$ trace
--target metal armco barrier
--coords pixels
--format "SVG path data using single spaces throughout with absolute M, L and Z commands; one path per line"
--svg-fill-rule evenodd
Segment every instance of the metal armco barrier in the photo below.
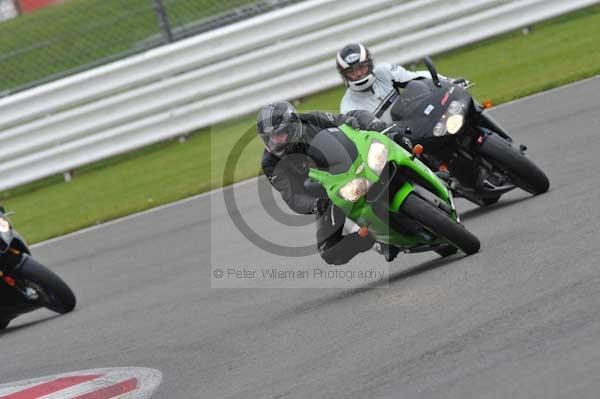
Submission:
M 525 26 L 600 2 L 600 0 L 414 0 L 410 1 L 378 0 L 359 2 L 344 0 L 310 0 L 163 47 L 120 61 L 0 99 L 0 191 L 51 175 L 68 171 L 93 162 L 252 112 L 268 101 L 301 97 L 341 84 L 334 62 L 335 53 L 346 43 L 359 41 L 371 46 L 379 62 L 409 62 Z

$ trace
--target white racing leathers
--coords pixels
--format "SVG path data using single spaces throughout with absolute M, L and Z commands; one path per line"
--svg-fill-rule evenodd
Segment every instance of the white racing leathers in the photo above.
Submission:
M 348 88 L 342 100 L 340 106 L 340 113 L 346 113 L 355 110 L 365 110 L 372 113 L 381 120 L 388 123 L 392 123 L 390 113 L 391 105 L 398 96 L 398 92 L 394 85 L 403 85 L 414 79 L 421 78 L 426 78 L 431 79 L 431 74 L 427 71 L 423 71 L 411 72 L 399 65 L 393 64 L 379 64 L 374 69 L 375 81 L 369 89 L 362 91 L 353 91 Z M 439 78 L 444 78 L 441 74 Z

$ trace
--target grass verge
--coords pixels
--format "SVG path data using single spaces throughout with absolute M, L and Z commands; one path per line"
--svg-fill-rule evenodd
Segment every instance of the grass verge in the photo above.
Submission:
M 254 130 L 254 115 L 244 118 L 205 129 L 193 135 L 183 144 L 173 141 L 159 144 L 80 169 L 71 183 L 63 183 L 60 177 L 53 177 L 0 194 L 0 201 L 8 209 L 16 211 L 13 220 L 18 230 L 33 243 L 125 215 L 200 193 L 223 185 L 223 165 L 232 148 L 245 133 Z M 600 47 L 596 45 L 600 33 L 600 6 L 596 6 L 537 25 L 529 35 L 514 32 L 433 58 L 440 72 L 447 76 L 464 76 L 477 83 L 471 92 L 479 99 L 490 98 L 497 104 L 589 77 L 600 74 Z M 262 148 L 258 140 L 254 138 L 244 151 L 236 168 L 235 182 L 260 174 L 259 164 Z M 299 109 L 305 110 L 317 109 L 335 111 L 343 92 L 341 87 L 303 99 Z

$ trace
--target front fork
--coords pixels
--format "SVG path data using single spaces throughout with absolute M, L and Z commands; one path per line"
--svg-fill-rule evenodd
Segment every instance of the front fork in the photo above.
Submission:
M 17 270 L 22 266 L 26 259 L 29 255 L 26 253 L 12 247 L 9 247 L 4 254 L 0 255 L 0 277 L 4 274 L 9 274 Z
M 489 115 L 481 105 L 475 101 L 473 101 L 473 108 L 476 115 L 477 123 L 481 127 L 490 131 L 495 132 L 500 136 L 506 140 L 512 143 L 512 139 L 496 121 L 491 115 Z
M 0 268 L 0 278 L 4 283 L 13 288 L 29 300 L 37 300 L 39 296 L 35 290 L 29 287 L 22 288 L 18 283 L 18 280 L 13 277 L 14 272 L 18 270 L 24 263 L 29 255 L 27 253 L 23 253 L 16 249 L 9 247 L 5 254 L 2 255 L 2 268 Z

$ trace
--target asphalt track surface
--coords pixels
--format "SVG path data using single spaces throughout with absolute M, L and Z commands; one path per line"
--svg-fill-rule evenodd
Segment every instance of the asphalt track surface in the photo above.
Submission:
M 36 246 L 33 254 L 64 277 L 75 288 L 80 304 L 75 312 L 58 318 L 43 310 L 18 318 L 0 337 L 0 383 L 89 368 L 139 366 L 160 369 L 165 376 L 156 398 L 597 398 L 600 391 L 600 100 L 600 77 L 499 107 L 492 112 L 551 178 L 551 192 L 535 198 L 516 190 L 488 209 L 480 209 L 465 202 L 458 202 L 466 226 L 482 240 L 482 250 L 478 255 L 439 260 L 435 254 L 403 255 L 391 265 L 389 286 L 328 289 L 211 288 L 211 270 L 220 266 L 275 265 L 287 262 L 324 266 L 318 256 L 288 259 L 268 254 L 242 237 L 223 208 L 221 191 Z M 256 198 L 256 180 L 237 186 L 236 192 L 245 220 L 270 231 L 274 241 L 304 245 L 311 243 L 314 227 L 286 228 L 266 217 Z M 371 251 L 358 257 L 350 266 L 383 265 L 381 256 Z

